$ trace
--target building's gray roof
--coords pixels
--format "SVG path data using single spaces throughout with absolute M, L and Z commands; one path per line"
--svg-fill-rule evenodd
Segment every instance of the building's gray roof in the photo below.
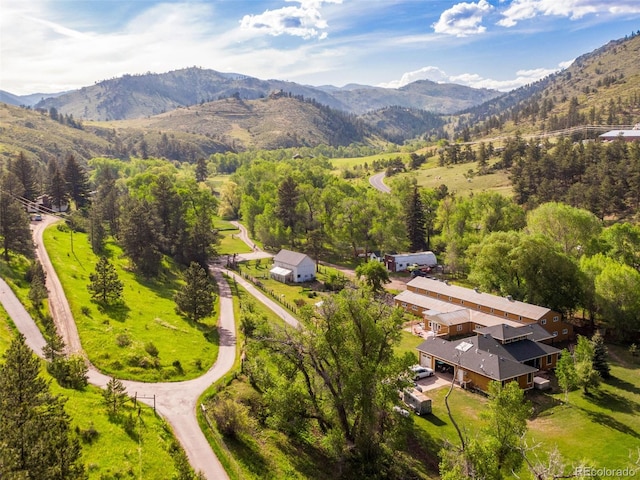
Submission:
M 551 354 L 560 352 L 560 350 L 554 347 L 527 339 L 505 344 L 501 344 L 498 340 L 487 334 L 483 335 L 478 335 L 472 338 L 466 339 L 477 348 L 483 351 L 490 353 L 518 362 L 524 362 L 545 356 Z
M 478 324 L 488 326 L 505 323 L 514 327 L 521 325 L 519 322 L 486 313 L 468 309 L 460 305 L 447 302 L 430 297 L 407 290 L 406 290 L 394 297 L 396 301 L 403 302 L 408 304 L 415 305 L 425 310 L 424 315 L 427 319 L 431 319 L 450 326 L 466 322 L 462 321 L 454 322 L 454 319 L 460 320 L 466 316 L 467 321 L 474 322 Z M 450 319 L 442 314 L 447 314 L 457 312 Z
M 491 326 L 482 327 L 475 330 L 478 334 L 488 334 L 504 343 L 520 337 L 526 337 L 527 339 L 539 342 L 553 338 L 551 334 L 548 332 L 537 323 L 532 323 L 515 327 L 508 324 L 502 324 Z
M 455 365 L 497 381 L 509 380 L 530 373 L 535 373 L 538 369 L 515 361 L 508 356 L 503 356 L 477 348 L 473 337 L 453 342 L 437 338 L 431 337 L 420 344 L 417 348 L 420 351 L 441 359 L 448 363 Z M 465 352 L 455 348 L 462 342 L 472 343 L 474 345 Z
M 307 258 L 312 261 L 314 261 L 305 254 L 284 249 L 283 249 L 273 258 L 274 262 L 278 262 L 289 265 L 294 266 L 298 266 Z
M 478 291 L 423 277 L 416 277 L 406 284 L 410 286 L 439 294 L 445 299 L 449 297 L 455 298 L 485 306 L 491 308 L 527 318 L 536 320 L 543 317 L 550 312 L 549 308 L 534 305 L 483 292 Z

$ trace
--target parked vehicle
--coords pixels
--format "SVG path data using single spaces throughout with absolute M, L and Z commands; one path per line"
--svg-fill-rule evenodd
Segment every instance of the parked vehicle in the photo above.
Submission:
M 42 221 L 42 215 L 40 214 L 36 214 L 33 219 L 35 220 L 33 221 Z
M 399 406 L 394 406 L 393 409 L 393 411 L 399 414 L 404 417 L 408 417 L 410 414 L 410 412 L 408 410 L 404 409 Z
M 419 365 L 415 365 L 409 368 L 412 371 L 413 375 L 413 379 L 414 381 L 420 379 L 429 377 L 433 375 L 434 375 L 434 371 L 430 368 L 424 367 Z

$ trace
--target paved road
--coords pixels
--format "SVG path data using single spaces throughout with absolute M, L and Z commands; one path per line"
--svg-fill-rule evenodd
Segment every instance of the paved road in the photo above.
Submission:
M 376 189 L 384 193 L 390 193 L 391 189 L 384 183 L 385 172 L 384 171 L 370 177 L 369 180 L 370 184 Z
M 297 328 L 300 325 L 296 318 L 292 315 L 283 307 L 281 305 L 264 294 L 252 284 L 234 272 L 226 269 L 224 272 L 244 288 L 254 297 L 270 309 L 287 323 L 292 326 Z
M 196 415 L 197 400 L 204 390 L 230 370 L 235 360 L 236 352 L 236 342 L 232 295 L 229 287 L 218 266 L 213 266 L 212 271 L 218 284 L 220 301 L 220 310 L 218 326 L 220 341 L 218 356 L 213 366 L 201 377 L 188 381 L 168 383 L 148 383 L 129 381 L 123 381 L 129 395 L 155 397 L 156 411 L 170 423 L 177 438 L 183 447 L 193 468 L 203 473 L 207 479 L 227 479 L 228 475 L 213 452 L 199 426 Z M 33 225 L 33 230 L 38 256 L 47 274 L 47 287 L 49 291 L 49 301 L 53 318 L 70 351 L 81 353 L 82 349 L 78 333 L 65 296 L 56 273 L 42 244 L 42 233 L 47 226 L 57 221 L 54 217 L 43 216 L 43 222 Z M 0 300 L 19 330 L 25 335 L 27 344 L 41 357 L 45 341 L 33 320 L 3 280 L 0 284 Z M 87 378 L 93 384 L 104 388 L 110 378 L 101 373 L 90 364 Z M 153 397 L 142 401 L 152 406 L 154 402 Z
M 246 227 L 237 221 L 229 222 L 240 230 L 239 238 L 248 246 L 253 250 L 251 253 L 247 253 L 239 254 L 236 256 L 237 261 L 245 261 L 261 259 L 266 258 L 272 258 L 274 255 L 263 250 L 255 243 L 251 240 L 248 234 Z

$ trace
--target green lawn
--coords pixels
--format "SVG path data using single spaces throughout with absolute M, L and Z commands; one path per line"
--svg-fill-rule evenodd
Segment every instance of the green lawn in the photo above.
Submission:
M 124 305 L 104 308 L 91 301 L 87 287 L 89 276 L 94 270 L 97 258 L 91 251 L 86 234 L 73 233 L 74 253 L 70 252 L 70 233 L 51 226 L 45 232 L 44 241 L 69 301 L 78 329 L 83 347 L 92 363 L 104 373 L 122 378 L 146 381 L 174 381 L 197 377 L 209 368 L 217 358 L 218 342 L 216 324 L 217 308 L 213 316 L 197 323 L 191 322 L 176 314 L 173 296 L 180 283 L 175 266 L 165 264 L 159 280 L 147 280 L 130 271 L 128 261 L 114 243 L 109 243 L 106 248 L 106 254 L 115 266 L 124 285 Z M 151 342 L 159 351 L 159 364 L 154 367 L 155 359 L 144 349 Z
M 218 255 L 227 255 L 235 253 L 239 254 L 244 253 L 250 253 L 252 250 L 246 243 L 239 238 L 240 230 L 238 229 L 220 231 L 221 240 L 220 244 L 217 248 Z
M 370 168 L 375 160 L 382 161 L 399 157 L 405 161 L 409 158 L 409 153 L 401 152 L 395 152 L 393 153 L 384 153 L 362 157 L 348 158 L 340 158 L 330 159 L 331 164 L 333 165 L 335 169 L 351 168 L 357 165 L 364 165 L 366 162 Z

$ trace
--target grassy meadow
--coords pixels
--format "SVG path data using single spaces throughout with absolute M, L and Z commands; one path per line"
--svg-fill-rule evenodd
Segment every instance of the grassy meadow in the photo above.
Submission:
M 86 234 L 73 233 L 73 254 L 71 250 L 70 232 L 58 229 L 54 224 L 45 231 L 44 242 L 64 289 L 77 325 L 82 344 L 92 363 L 103 372 L 120 378 L 147 381 L 175 381 L 198 377 L 216 361 L 218 349 L 218 339 L 216 325 L 217 307 L 213 316 L 196 323 L 187 320 L 176 313 L 173 296 L 181 284 L 176 266 L 165 263 L 160 279 L 149 280 L 135 274 L 118 246 L 111 242 L 106 245 L 105 254 L 115 266 L 124 287 L 122 304 L 104 308 L 92 301 L 86 285 L 98 259 L 92 252 Z M 151 342 L 160 353 L 156 357 L 147 351 Z

